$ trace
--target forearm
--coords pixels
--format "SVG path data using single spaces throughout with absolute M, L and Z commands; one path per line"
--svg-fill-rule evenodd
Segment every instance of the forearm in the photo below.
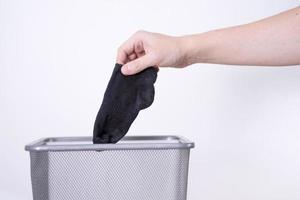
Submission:
M 296 8 L 274 16 L 252 23 L 244 25 L 223 29 L 208 32 L 196 35 L 186 36 L 182 37 L 184 49 L 189 64 L 198 63 L 212 63 L 238 65 L 258 65 L 271 66 L 294 65 L 300 64 L 300 7 Z

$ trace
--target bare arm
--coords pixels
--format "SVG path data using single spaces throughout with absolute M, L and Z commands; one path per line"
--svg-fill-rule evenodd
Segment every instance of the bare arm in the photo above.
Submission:
M 300 64 L 300 7 L 296 8 L 274 16 L 252 23 L 235 27 L 217 30 L 193 36 L 188 36 L 183 39 L 187 41 L 186 48 L 191 57 L 191 62 L 201 62 L 227 64 L 238 65 L 264 65 L 268 66 L 291 65 L 295 65 Z
M 293 9 L 265 19 L 252 23 L 193 35 L 178 37 L 174 37 L 155 33 L 151 33 L 142 31 L 135 34 L 118 49 L 117 63 L 125 64 L 122 70 L 124 74 L 134 74 L 144 69 L 149 66 L 170 67 L 184 67 L 196 63 L 212 63 L 238 65 L 252 65 L 275 66 L 300 65 L 300 6 Z

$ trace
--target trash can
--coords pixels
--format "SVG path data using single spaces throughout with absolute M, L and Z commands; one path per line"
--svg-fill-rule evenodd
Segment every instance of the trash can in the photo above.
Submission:
M 31 168 L 31 180 L 34 200 L 186 200 L 188 171 L 189 158 L 190 148 L 194 147 L 195 144 L 179 136 L 127 136 L 116 144 L 92 144 L 92 137 L 69 137 L 47 138 L 41 139 L 26 146 L 25 149 L 30 152 Z

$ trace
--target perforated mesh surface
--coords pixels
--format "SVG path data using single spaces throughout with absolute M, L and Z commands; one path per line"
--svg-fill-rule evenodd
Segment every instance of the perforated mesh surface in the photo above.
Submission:
M 187 178 L 189 154 L 189 149 L 156 149 L 154 150 L 124 150 L 90 151 L 49 152 L 31 152 L 31 165 L 33 194 L 34 200 L 186 200 Z

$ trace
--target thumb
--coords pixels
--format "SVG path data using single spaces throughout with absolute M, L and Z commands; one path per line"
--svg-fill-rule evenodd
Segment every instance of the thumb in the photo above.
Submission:
M 142 71 L 147 68 L 151 66 L 152 60 L 150 56 L 149 55 L 145 55 L 143 56 L 138 58 L 134 60 L 129 62 L 122 66 L 121 70 L 124 75 L 132 75 Z

